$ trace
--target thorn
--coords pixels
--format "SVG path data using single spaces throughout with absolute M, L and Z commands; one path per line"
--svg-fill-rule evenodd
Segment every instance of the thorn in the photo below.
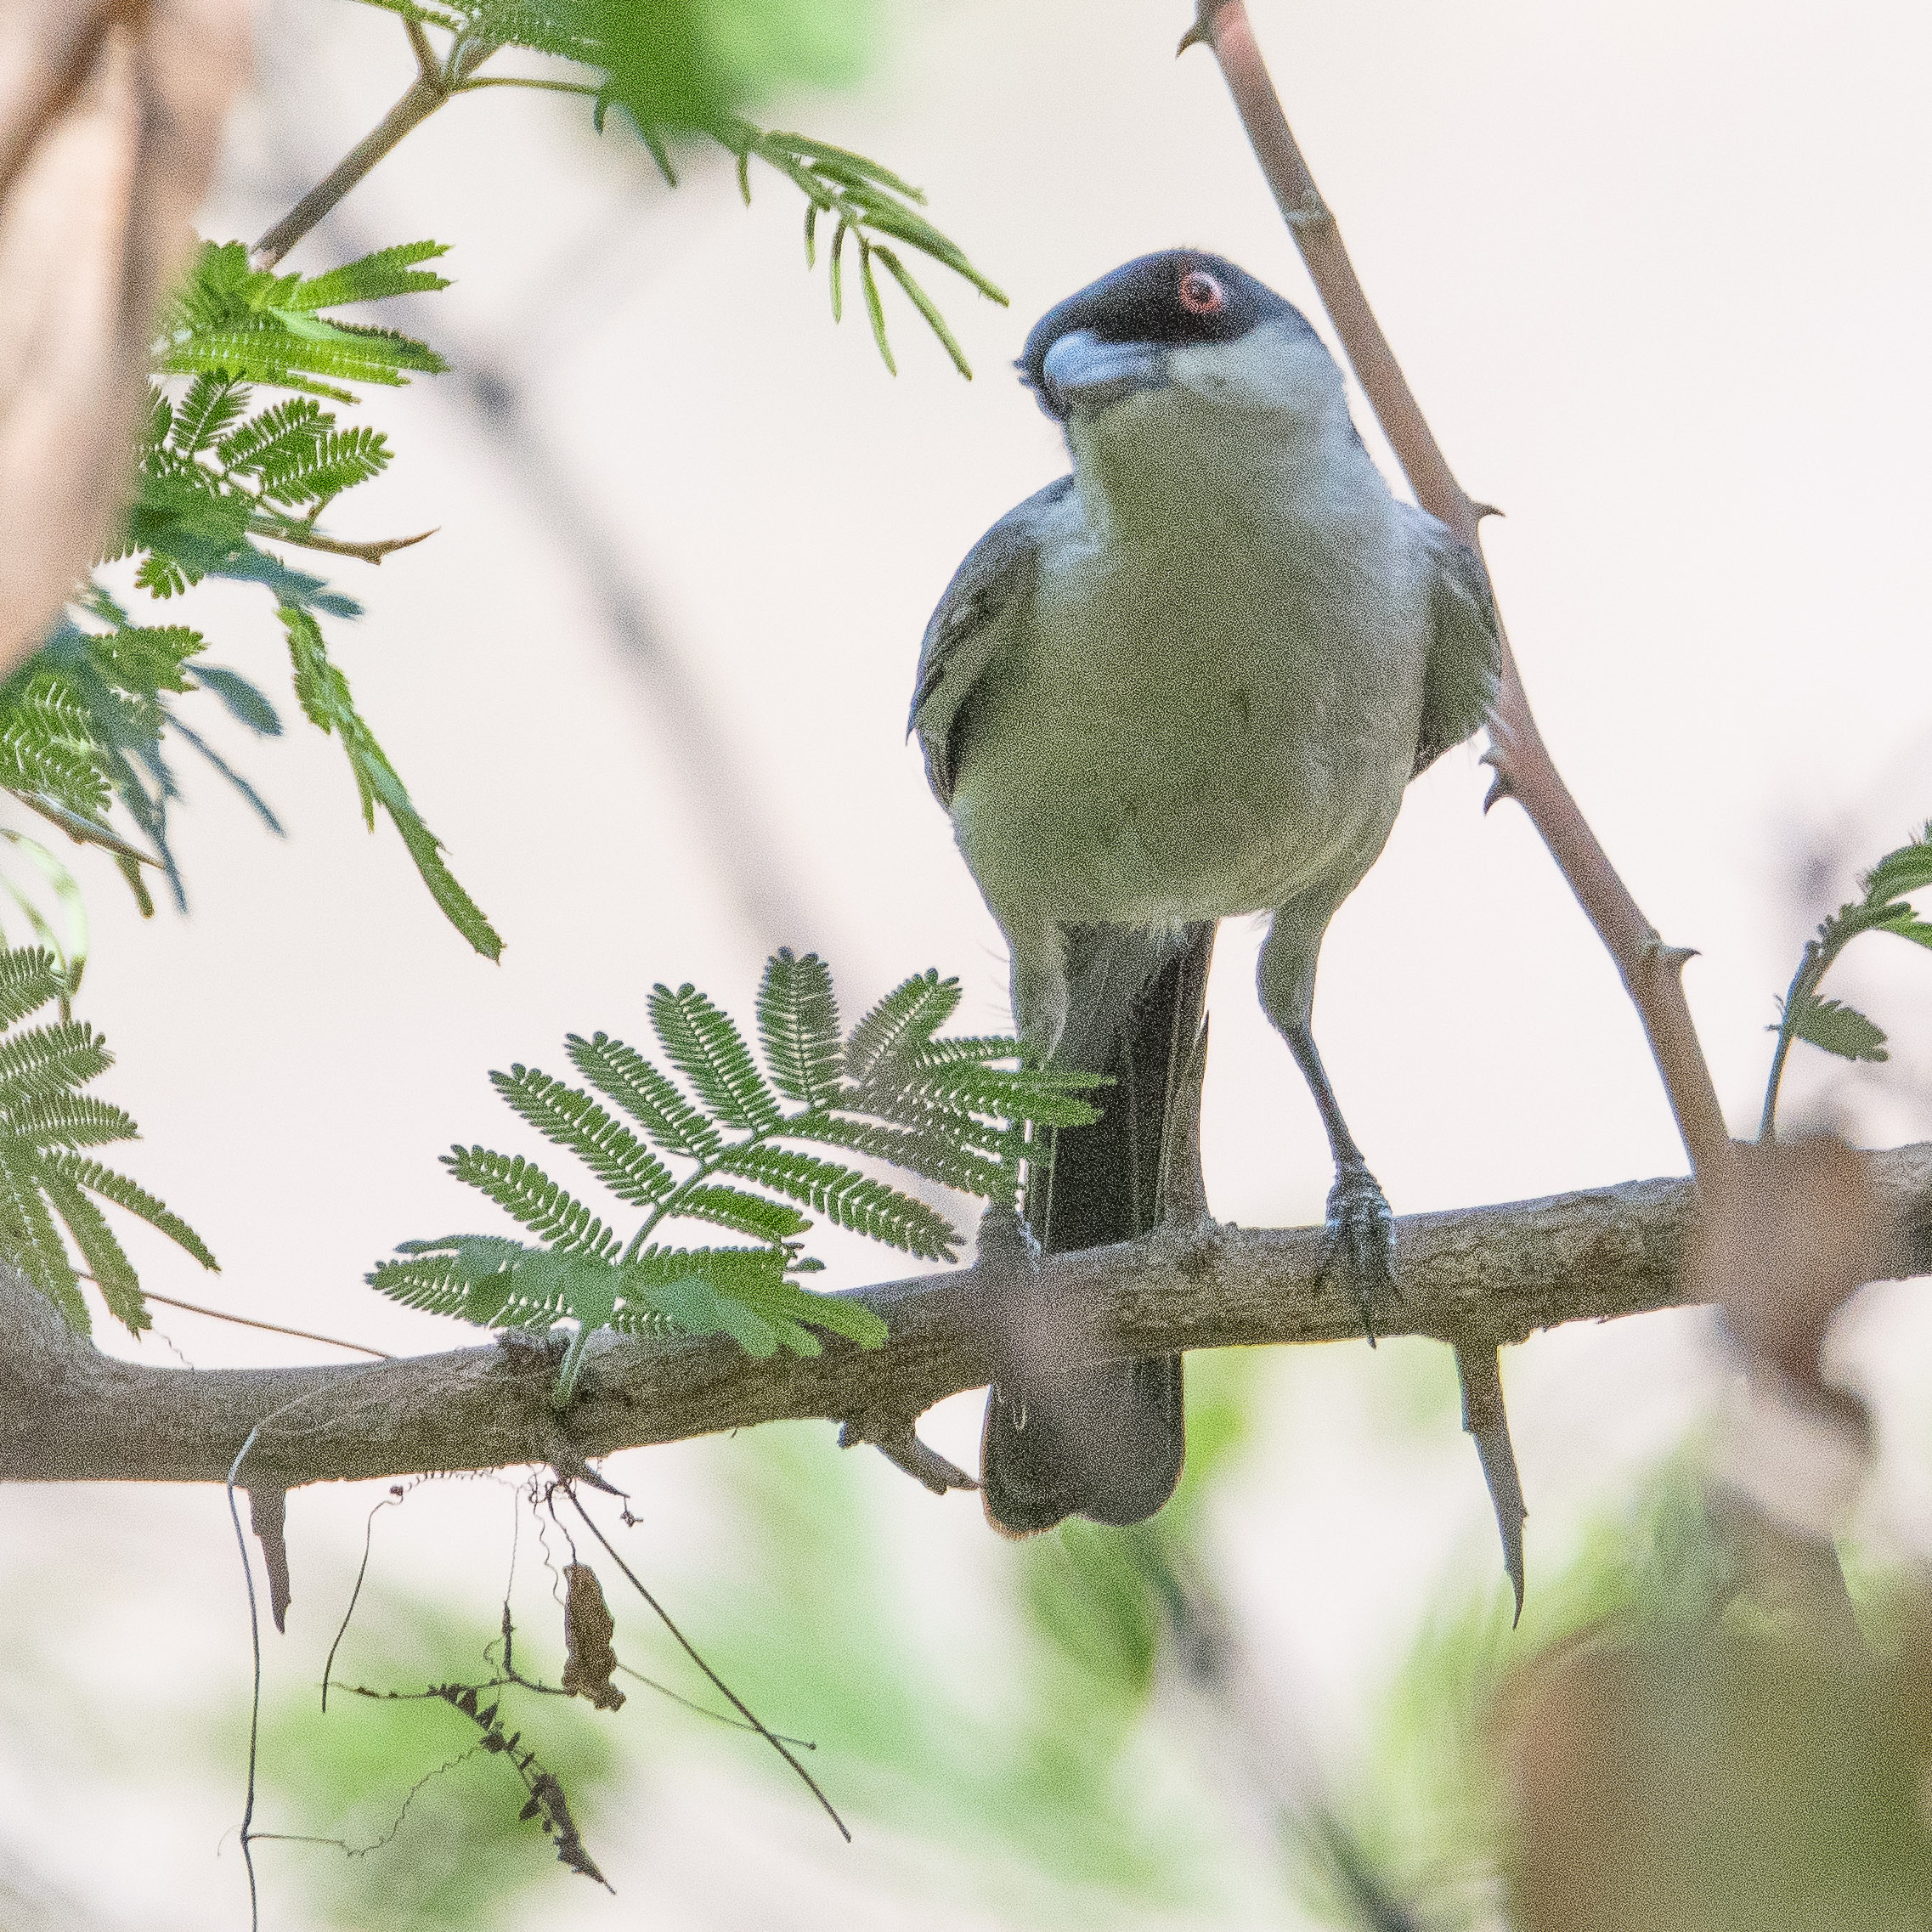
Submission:
M 1177 59 L 1195 44 L 1212 45 L 1212 20 L 1223 0 L 1197 0 L 1196 18 L 1181 37 L 1176 48 Z
M 565 1484 L 579 1481 L 607 1494 L 627 1499 L 627 1493 L 616 1487 L 593 1468 L 555 1419 L 554 1412 L 546 1409 L 536 1416 L 536 1432 L 540 1442 L 543 1458 Z
M 1508 1426 L 1500 1371 L 1500 1351 L 1496 1344 L 1456 1344 L 1455 1355 L 1463 1398 L 1463 1428 L 1475 1441 L 1494 1508 L 1503 1548 L 1505 1568 L 1513 1589 L 1516 1608 L 1511 1627 L 1519 1624 L 1524 1600 L 1526 1573 L 1522 1528 L 1527 1515 Z
M 1492 766 L 1494 777 L 1481 808 L 1485 815 L 1497 804 L 1505 799 L 1517 798 L 1519 794 L 1493 751 L 1484 754 L 1481 761 Z
M 874 1447 L 891 1463 L 935 1495 L 943 1495 L 952 1489 L 978 1490 L 979 1483 L 918 1438 L 912 1421 L 881 1422 L 856 1419 L 845 1421 L 840 1427 L 839 1447 L 849 1448 L 867 1443 Z
M 272 1617 L 278 1632 L 285 1635 L 285 1618 L 291 1600 L 285 1536 L 285 1490 L 279 1487 L 250 1488 L 248 1491 L 251 1511 L 251 1527 L 261 1545 L 269 1585 Z
M 1644 952 L 1647 963 L 1661 965 L 1681 974 L 1688 960 L 1700 956 L 1699 949 L 1669 946 L 1654 935 L 1645 943 Z
M 1489 503 L 1471 500 L 1469 506 L 1473 516 L 1477 522 L 1491 517 L 1501 518 L 1506 517 L 1506 512 L 1498 506 Z

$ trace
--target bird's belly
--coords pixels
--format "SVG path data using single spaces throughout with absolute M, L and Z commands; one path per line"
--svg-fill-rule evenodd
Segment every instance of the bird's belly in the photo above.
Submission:
M 1202 545 L 1178 535 L 1131 551 L 1125 566 L 1076 555 L 1064 570 L 1043 572 L 1030 619 L 972 724 L 953 800 L 962 848 L 994 907 L 1063 921 L 1156 924 L 1278 907 L 1313 885 L 1359 877 L 1387 837 L 1414 756 L 1426 643 L 1426 603 L 1367 569 L 1312 568 L 1306 558 Z M 1051 733 L 1023 723 L 1053 719 Z

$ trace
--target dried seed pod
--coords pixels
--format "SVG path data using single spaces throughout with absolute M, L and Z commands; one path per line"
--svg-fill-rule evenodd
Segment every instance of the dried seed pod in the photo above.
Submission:
M 564 1568 L 566 1661 L 561 1681 L 565 1691 L 585 1698 L 599 1709 L 615 1710 L 625 1703 L 625 1694 L 610 1681 L 619 1664 L 611 1641 L 615 1627 L 596 1575 L 587 1564 L 572 1563 Z

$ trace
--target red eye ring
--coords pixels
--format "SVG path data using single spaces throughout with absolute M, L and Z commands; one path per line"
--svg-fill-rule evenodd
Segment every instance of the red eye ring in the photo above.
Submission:
M 1226 306 L 1226 292 L 1216 277 L 1204 270 L 1195 269 L 1183 274 L 1179 280 L 1178 292 L 1181 305 L 1193 314 L 1206 315 L 1217 313 Z

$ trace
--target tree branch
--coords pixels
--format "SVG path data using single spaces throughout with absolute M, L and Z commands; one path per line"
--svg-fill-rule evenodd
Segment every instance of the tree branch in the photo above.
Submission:
M 418 30 L 410 38 L 419 65 L 418 76 L 380 121 L 317 185 L 302 196 L 287 215 L 264 233 L 250 252 L 251 266 L 258 270 L 271 270 L 404 138 L 464 88 L 471 75 L 498 50 L 499 42 L 486 41 L 459 41 L 443 65 L 437 65 Z
M 355 541 L 335 539 L 297 527 L 292 528 L 273 517 L 251 517 L 250 533 L 273 541 L 321 552 L 347 556 L 379 566 L 387 556 L 423 542 L 438 533 L 434 528 L 402 539 Z
M 968 1268 L 857 1291 L 891 1331 L 882 1349 L 861 1352 L 829 1337 L 820 1357 L 752 1359 L 728 1342 L 598 1337 L 575 1400 L 560 1419 L 550 1408 L 555 1355 L 528 1336 L 436 1355 L 364 1364 L 197 1371 L 133 1364 L 104 1356 L 66 1330 L 50 1304 L 15 1274 L 0 1269 L 0 1480 L 223 1481 L 248 1432 L 292 1403 L 302 1406 L 262 1428 L 242 1479 L 261 1488 L 545 1461 L 579 1468 L 582 1458 L 784 1419 L 913 1416 L 944 1397 L 986 1382 L 990 1329 L 975 1270 Z M 1696 1200 L 1691 1182 L 1655 1179 L 1522 1203 L 1407 1217 L 1399 1223 L 1400 1302 L 1377 1330 L 1490 1347 L 1545 1327 L 1684 1305 L 1680 1258 Z M 1068 1364 L 1200 1348 L 1341 1340 L 1361 1336 L 1359 1315 L 1346 1285 L 1319 1280 L 1320 1231 L 1223 1229 L 1046 1257 L 1042 1272 Z M 1867 1155 L 1872 1176 L 1901 1229 L 1890 1270 L 1900 1277 L 1932 1268 L 1932 1143 Z
M 1722 1176 L 1731 1160 L 1728 1133 L 1681 986 L 1681 974 L 1689 951 L 1666 946 L 1636 905 L 1565 785 L 1540 736 L 1505 635 L 1500 694 L 1490 721 L 1490 761 L 1498 774 L 1489 800 L 1513 796 L 1522 804 L 1612 958 L 1641 1020 L 1694 1172 L 1708 1181 Z M 1196 20 L 1180 44 L 1206 43 L 1215 54 L 1265 177 L 1351 364 L 1420 504 L 1480 556 L 1480 521 L 1489 507 L 1472 501 L 1452 473 L 1364 295 L 1332 212 L 1323 201 L 1284 113 L 1241 0 L 1197 0 Z

